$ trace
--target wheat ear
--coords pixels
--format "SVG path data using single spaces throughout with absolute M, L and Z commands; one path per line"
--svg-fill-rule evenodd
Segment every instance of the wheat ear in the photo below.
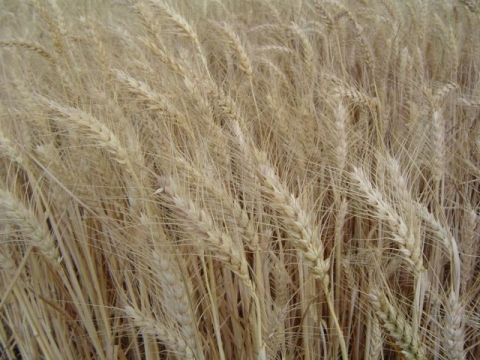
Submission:
M 198 341 L 197 335 L 198 331 L 195 322 L 195 315 L 192 310 L 190 300 L 192 296 L 191 292 L 184 280 L 181 273 L 181 269 L 170 254 L 161 253 L 160 251 L 154 250 L 152 258 L 152 264 L 154 267 L 154 271 L 158 272 L 158 276 L 161 282 L 163 292 L 162 295 L 163 300 L 161 304 L 172 320 L 175 320 L 179 327 L 179 331 L 182 333 L 187 344 L 195 353 L 198 360 L 204 357 L 201 351 L 201 345 Z
M 113 72 L 116 78 L 121 82 L 126 85 L 131 93 L 138 96 L 148 105 L 148 109 L 152 111 L 161 111 L 175 119 L 177 125 L 188 135 L 191 140 L 195 139 L 195 135 L 192 131 L 191 127 L 187 125 L 187 120 L 183 114 L 174 107 L 166 97 L 152 89 L 147 83 L 134 78 L 120 70 L 114 69 Z
M 381 325 L 386 332 L 394 339 L 396 344 L 401 348 L 406 360 L 419 360 L 426 359 L 425 354 L 425 350 L 419 341 L 418 334 L 414 334 L 410 325 L 399 311 L 390 303 L 385 295 L 379 289 L 373 289 L 369 295 L 370 302 L 377 316 L 381 322 Z
M 253 67 L 248 54 L 245 46 L 235 31 L 226 23 L 216 24 L 218 28 L 222 30 L 223 33 L 227 38 L 231 48 L 236 54 L 240 62 L 240 67 L 247 76 L 250 81 L 252 80 L 253 71 Z
M 0 155 L 5 156 L 11 160 L 11 161 L 15 162 L 20 165 L 24 165 L 26 161 L 21 151 L 20 152 L 17 148 L 4 133 L 1 128 L 0 130 Z
M 237 141 L 244 155 L 250 162 L 254 164 L 256 173 L 261 183 L 261 191 L 268 201 L 267 203 L 270 208 L 281 215 L 281 220 L 285 225 L 284 229 L 287 233 L 291 242 L 299 252 L 300 259 L 310 268 L 315 278 L 319 279 L 322 285 L 332 317 L 339 339 L 343 358 L 347 360 L 348 354 L 343 334 L 330 298 L 329 278 L 328 273 L 330 266 L 330 258 L 324 259 L 324 245 L 315 228 L 311 217 L 302 207 L 298 199 L 284 186 L 267 160 L 266 156 L 253 146 L 248 143 L 243 131 L 238 122 L 233 119 L 230 123 L 231 130 Z
M 195 203 L 184 194 L 182 194 L 172 179 L 168 177 L 161 177 L 159 180 L 161 188 L 154 193 L 160 194 L 182 223 L 185 228 L 198 235 L 199 244 L 205 246 L 207 250 L 211 251 L 216 254 L 216 258 L 221 261 L 234 273 L 240 278 L 247 287 L 253 290 L 253 285 L 249 277 L 248 266 L 243 249 L 239 249 L 238 244 L 235 244 L 230 236 L 218 228 L 208 213 L 204 209 L 199 209 Z
M 348 153 L 348 144 L 347 129 L 348 113 L 346 107 L 340 99 L 335 110 L 335 121 L 334 125 L 336 142 L 335 151 L 335 156 L 336 164 L 335 164 L 338 168 L 338 173 L 341 179 L 346 165 Z
M 476 14 L 480 14 L 480 5 L 474 0 L 460 0 L 460 2 L 464 4 L 467 9 L 471 12 Z
M 150 0 L 150 4 L 156 8 L 160 9 L 173 23 L 176 27 L 188 37 L 193 43 L 198 52 L 201 56 L 201 58 L 206 69 L 208 70 L 207 62 L 202 48 L 197 34 L 193 27 L 190 24 L 184 17 L 169 6 L 168 4 L 154 0 Z
M 387 202 L 382 193 L 377 189 L 375 189 L 365 175 L 362 169 L 354 167 L 354 170 L 350 174 L 353 181 L 367 201 L 375 210 L 375 214 L 381 219 L 387 222 L 393 232 L 393 238 L 400 246 L 400 250 L 405 256 L 407 261 L 413 265 L 415 272 L 420 272 L 424 271 L 423 256 L 420 246 L 420 241 L 391 204 Z
M 465 341 L 464 324 L 464 317 L 465 309 L 461 301 L 455 291 L 451 291 L 448 297 L 447 303 L 445 307 L 445 312 L 443 332 L 444 343 L 443 346 L 445 353 L 449 359 L 456 360 L 464 360 L 466 355 L 464 348 Z
M 0 189 L 0 208 L 3 214 L 2 221 L 7 221 L 18 226 L 22 233 L 32 241 L 32 245 L 37 248 L 40 252 L 49 262 L 55 269 L 60 270 L 60 274 L 62 274 L 60 263 L 59 251 L 52 236 L 46 228 L 46 224 L 43 224 L 32 211 L 23 204 L 10 192 L 4 189 Z
M 141 311 L 130 306 L 125 306 L 125 312 L 133 321 L 134 325 L 138 327 L 142 333 L 158 337 L 167 346 L 175 353 L 185 359 L 194 359 L 194 353 L 187 344 L 184 338 L 175 332 L 163 323 L 152 317 L 147 316 Z
M 329 259 L 324 260 L 324 247 L 321 239 L 316 235 L 317 233 L 313 227 L 313 222 L 311 218 L 308 214 L 302 207 L 299 202 L 282 183 L 266 159 L 266 156 L 250 146 L 247 141 L 243 132 L 238 122 L 232 121 L 231 126 L 232 132 L 236 138 L 244 154 L 252 163 L 257 164 L 256 169 L 258 178 L 261 180 L 262 186 L 261 191 L 268 200 L 268 207 L 282 215 L 282 221 L 285 222 L 285 230 L 290 235 L 290 239 L 296 248 L 300 251 L 301 257 L 311 268 L 316 277 L 328 284 L 328 278 L 327 274 L 330 267 Z
M 156 15 L 151 9 L 151 7 L 143 3 L 139 2 L 135 2 L 132 6 L 133 12 L 137 15 L 144 26 L 147 30 L 149 35 L 155 39 L 155 43 L 162 44 L 162 40 L 161 35 L 163 31 L 162 30 L 161 22 Z
M 25 49 L 31 51 L 35 52 L 44 58 L 55 68 L 57 67 L 57 62 L 52 54 L 41 45 L 35 42 L 30 42 L 19 40 L 11 40 L 7 41 L 0 41 L 0 47 L 17 47 Z
M 309 40 L 302 29 L 295 23 L 290 24 L 290 28 L 295 35 L 299 38 L 302 45 L 302 55 L 303 61 L 308 72 L 308 77 L 312 80 L 314 80 L 315 73 L 316 67 L 315 68 L 314 50 Z
M 461 293 L 466 293 L 469 287 L 471 280 L 471 274 L 474 273 L 475 261 L 475 253 L 476 245 L 478 245 L 478 240 L 476 231 L 478 219 L 475 209 L 469 208 L 464 216 L 465 224 L 463 227 L 462 240 L 459 244 L 462 264 L 461 281 Z
M 226 221 L 234 230 L 239 233 L 245 245 L 252 251 L 258 250 L 258 235 L 255 229 L 254 224 L 249 217 L 247 212 L 235 198 L 226 190 L 224 185 L 206 176 L 200 171 L 189 163 L 182 157 L 176 157 L 176 165 L 186 170 L 193 178 L 196 182 L 202 184 L 206 190 L 210 192 L 213 196 L 221 202 L 221 207 L 222 215 Z
M 138 36 L 137 39 L 140 43 L 144 44 L 154 55 L 158 56 L 161 62 L 165 64 L 168 68 L 178 75 L 182 77 L 186 76 L 187 72 L 186 68 L 184 64 L 182 64 L 181 60 L 173 57 L 168 54 L 165 48 L 161 47 L 149 38 L 141 36 Z
M 442 180 L 445 172 L 445 159 L 446 155 L 445 142 L 445 126 L 441 110 L 436 109 L 433 113 L 431 126 L 432 132 L 432 167 L 433 179 L 437 185 L 441 180 Z
M 64 46 L 61 31 L 58 24 L 58 16 L 56 22 L 50 15 L 50 13 L 46 11 L 44 7 L 41 6 L 38 0 L 32 0 L 33 4 L 40 15 L 47 24 L 49 28 L 50 33 L 52 36 L 56 52 L 60 55 L 64 54 Z M 59 10 L 57 6 L 53 10 L 58 11 Z M 53 1 L 49 0 L 51 6 Z M 56 13 L 60 15 L 60 12 Z M 65 26 L 64 23 L 61 25 Z M 62 30 L 65 31 L 65 28 Z
M 52 109 L 64 115 L 64 117 L 58 117 L 54 118 L 59 122 L 74 126 L 78 129 L 83 130 L 94 140 L 99 147 L 103 148 L 113 155 L 116 162 L 122 165 L 125 165 L 125 170 L 131 174 L 135 174 L 129 152 L 120 142 L 118 138 L 107 126 L 91 115 L 79 109 L 61 105 L 51 100 L 45 99 L 40 100 Z

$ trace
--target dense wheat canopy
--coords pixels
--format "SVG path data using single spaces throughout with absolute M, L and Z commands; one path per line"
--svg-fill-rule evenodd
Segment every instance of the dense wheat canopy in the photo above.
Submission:
M 480 359 L 480 242 L 478 223 L 480 193 L 480 3 L 476 0 L 75 0 L 0 0 L 0 359 L 226 359 Z

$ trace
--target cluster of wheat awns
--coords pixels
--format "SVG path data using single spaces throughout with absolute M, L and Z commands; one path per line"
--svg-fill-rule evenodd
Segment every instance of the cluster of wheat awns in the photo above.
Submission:
M 7 359 L 458 359 L 480 358 L 479 198 L 480 161 L 480 8 L 475 0 L 343 0 L 248 0 L 116 1 L 0 0 L 0 357 Z

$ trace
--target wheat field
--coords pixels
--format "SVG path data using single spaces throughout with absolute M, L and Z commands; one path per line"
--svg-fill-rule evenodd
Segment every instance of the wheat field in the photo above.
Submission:
M 75 0 L 0 0 L 0 359 L 97 359 L 101 360 L 220 359 L 480 359 L 480 207 L 480 3 L 476 0 Z

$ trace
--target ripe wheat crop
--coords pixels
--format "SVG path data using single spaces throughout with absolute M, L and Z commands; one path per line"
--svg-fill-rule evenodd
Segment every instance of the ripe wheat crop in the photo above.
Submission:
M 101 360 L 226 359 L 480 359 L 480 243 L 478 219 L 480 204 L 480 9 L 479 0 L 118 0 L 79 1 L 41 0 L 0 0 L 0 359 L 97 359 Z

